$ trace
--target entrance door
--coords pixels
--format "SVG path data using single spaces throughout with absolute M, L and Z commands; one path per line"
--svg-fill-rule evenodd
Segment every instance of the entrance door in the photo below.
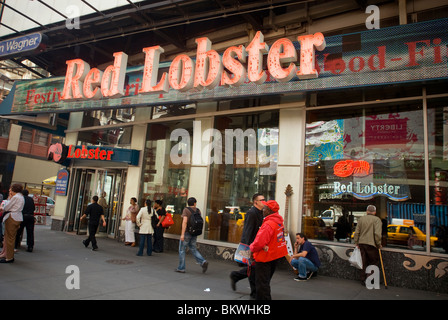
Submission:
M 97 192 L 100 196 L 99 202 L 103 207 L 105 217 L 107 224 L 105 228 L 100 224 L 99 232 L 107 235 L 110 237 L 114 238 L 118 230 L 121 213 L 122 202 L 124 193 L 124 185 L 126 170 L 98 170 L 98 176 Z
M 74 179 L 71 205 L 69 218 L 68 231 L 74 231 L 78 234 L 87 234 L 87 218 L 82 221 L 80 219 L 85 212 L 87 207 L 91 202 L 93 196 L 96 195 L 99 197 L 99 204 L 103 206 L 104 213 L 107 224 L 104 228 L 101 223 L 98 233 L 114 238 L 118 232 L 122 204 L 124 192 L 124 183 L 126 179 L 126 170 L 106 169 L 75 169 L 73 175 Z
M 74 230 L 79 234 L 87 234 L 87 219 L 82 220 L 80 219 L 86 210 L 87 206 L 91 203 L 91 199 L 93 196 L 94 188 L 93 190 L 95 171 L 93 170 L 84 170 L 79 171 L 79 176 L 80 176 L 78 188 L 73 190 L 76 195 L 76 206 L 75 217 Z

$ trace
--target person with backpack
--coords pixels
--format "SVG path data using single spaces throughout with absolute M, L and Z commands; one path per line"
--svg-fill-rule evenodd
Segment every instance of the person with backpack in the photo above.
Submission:
M 202 272 L 205 273 L 208 267 L 208 263 L 202 256 L 196 247 L 197 236 L 202 234 L 203 224 L 203 219 L 200 211 L 196 206 L 197 201 L 194 197 L 190 197 L 187 201 L 187 207 L 183 211 L 181 216 L 182 218 L 182 228 L 179 245 L 179 263 L 178 268 L 174 271 L 181 273 L 185 273 L 186 263 L 185 264 L 186 248 L 188 247 L 195 258 L 202 268 Z

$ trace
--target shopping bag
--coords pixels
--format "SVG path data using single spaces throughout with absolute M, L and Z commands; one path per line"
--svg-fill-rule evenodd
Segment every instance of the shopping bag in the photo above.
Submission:
M 235 261 L 249 266 L 254 265 L 255 261 L 251 258 L 251 252 L 249 247 L 250 246 L 242 243 L 239 243 L 235 253 L 234 258 Z
M 174 223 L 171 213 L 167 213 L 163 221 L 162 222 L 162 227 L 167 228 L 173 225 Z
M 354 267 L 359 268 L 357 269 L 362 269 L 362 259 L 360 249 L 357 247 L 355 247 L 349 259 L 349 263 Z

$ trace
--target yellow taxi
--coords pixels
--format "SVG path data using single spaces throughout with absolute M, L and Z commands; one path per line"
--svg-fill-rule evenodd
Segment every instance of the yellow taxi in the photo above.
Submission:
M 387 229 L 388 233 L 388 237 L 387 241 L 391 244 L 395 244 L 411 246 L 416 245 L 424 245 L 426 241 L 426 234 L 422 232 L 419 228 L 415 226 L 413 220 L 397 219 L 393 219 L 391 224 L 389 224 Z M 438 238 L 430 235 L 430 245 L 434 246 Z
M 246 212 L 242 212 L 240 211 L 240 207 L 232 206 L 227 206 L 226 208 L 230 210 L 230 212 L 228 212 L 230 221 L 231 220 L 236 221 L 236 225 L 240 227 L 243 227 L 245 219 Z M 224 215 L 223 210 L 219 210 L 218 213 L 220 215 Z M 209 219 L 209 215 L 207 215 L 206 218 L 206 222 L 209 223 L 210 223 Z

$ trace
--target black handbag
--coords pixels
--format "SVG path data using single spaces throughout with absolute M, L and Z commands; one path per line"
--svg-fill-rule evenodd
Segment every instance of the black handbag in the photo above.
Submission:
M 157 224 L 159 223 L 159 219 L 157 214 L 153 208 L 152 211 L 151 220 L 151 224 L 153 228 L 153 229 L 157 228 Z

